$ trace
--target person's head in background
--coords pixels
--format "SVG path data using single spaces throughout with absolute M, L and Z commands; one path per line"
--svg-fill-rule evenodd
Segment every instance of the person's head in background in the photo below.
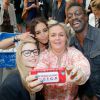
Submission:
M 90 4 L 92 11 L 98 19 L 99 17 L 100 19 L 100 0 L 92 0 Z
M 29 75 L 29 71 L 35 67 L 36 67 L 36 66 L 38 62 L 38 56 L 39 50 L 36 44 L 36 41 L 34 39 L 30 38 L 29 38 L 26 40 L 21 42 L 18 47 L 16 53 L 16 61 L 17 67 L 20 73 L 21 77 L 24 83 L 24 81 L 27 75 Z
M 43 18 L 39 17 L 41 18 L 36 18 L 31 21 L 30 29 L 30 33 L 33 34 L 34 34 L 34 38 L 35 38 L 37 42 L 37 46 L 38 44 L 40 48 L 40 51 L 43 51 L 44 50 L 44 48 L 45 50 L 48 42 L 48 26 L 47 21 Z
M 60 23 L 54 23 L 56 24 L 51 24 L 53 25 L 49 26 L 49 42 L 50 46 L 49 49 L 53 51 L 55 53 L 61 54 L 60 53 L 62 52 L 63 53 L 66 49 L 67 48 L 69 43 L 68 44 L 68 40 L 69 36 L 68 37 L 69 32 L 68 28 L 64 25 L 66 24 Z
M 86 11 L 82 5 L 76 2 L 73 3 L 72 2 L 66 10 L 66 15 L 68 19 L 68 21 L 71 26 L 75 32 L 76 33 L 81 33 L 87 29 L 88 23 L 88 17 Z

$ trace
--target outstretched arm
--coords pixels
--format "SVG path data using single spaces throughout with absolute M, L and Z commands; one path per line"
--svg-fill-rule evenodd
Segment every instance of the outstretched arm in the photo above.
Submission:
M 30 34 L 28 33 L 30 32 L 25 32 L 27 33 L 23 33 L 19 35 L 17 35 L 13 37 L 5 39 L 1 41 L 0 42 L 0 49 L 5 49 L 12 48 L 12 46 L 15 46 L 14 40 L 16 37 L 16 40 L 24 40 L 29 37 L 34 37 L 34 35 Z
M 10 47 L 14 46 L 14 41 L 13 43 L 14 37 L 10 37 L 12 38 L 5 39 L 1 41 L 0 42 L 0 49 L 6 49 Z

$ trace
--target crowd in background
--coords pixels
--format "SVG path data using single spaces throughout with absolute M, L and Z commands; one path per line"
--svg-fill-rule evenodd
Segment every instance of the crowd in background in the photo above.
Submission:
M 52 19 L 56 20 L 60 22 L 64 22 L 68 23 L 67 20 L 65 12 L 65 10 L 71 2 L 78 2 L 82 4 L 85 8 L 86 9 L 89 16 L 89 21 L 90 25 L 92 23 L 93 26 L 99 27 L 99 25 L 97 25 L 97 22 L 99 22 L 99 15 L 100 17 L 99 11 L 100 7 L 99 9 L 99 0 L 96 1 L 96 2 L 93 0 L 89 1 L 91 0 L 9 0 L 10 5 L 7 8 L 7 5 L 2 2 L 5 0 L 1 0 L 1 14 L 0 21 L 1 19 L 0 24 L 0 31 L 3 32 L 4 32 L 4 27 L 6 26 L 4 26 L 6 22 L 2 23 L 4 21 L 8 21 L 7 22 L 9 27 L 8 28 L 9 30 L 12 28 L 9 25 L 9 21 L 11 21 L 11 26 L 14 27 L 15 30 L 13 31 L 13 30 L 11 31 L 10 32 L 19 32 L 21 33 L 27 31 L 29 31 L 29 27 L 28 26 L 30 25 L 30 21 L 34 18 L 41 16 L 47 19 L 47 20 Z M 2 7 L 3 8 L 7 9 L 8 8 L 9 8 L 8 13 L 9 11 L 9 18 L 5 9 L 4 13 L 3 15 Z M 6 32 L 9 32 L 7 29 L 6 30 Z M 7 16 L 7 20 L 6 20 L 6 18 Z M 9 19 L 10 17 L 10 20 L 8 20 Z M 11 12 L 10 10 L 11 8 Z M 10 29 L 9 28 L 10 27 Z

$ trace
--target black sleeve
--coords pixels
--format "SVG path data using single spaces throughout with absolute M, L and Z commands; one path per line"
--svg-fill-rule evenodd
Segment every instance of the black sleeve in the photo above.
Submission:
M 12 76 L 8 76 L 5 80 L 1 85 L 0 88 L 0 100 L 20 100 L 17 98 L 18 96 L 19 89 L 17 84 L 18 82 L 17 83 L 18 79 L 17 81 L 16 76 L 14 80 L 13 74 Z
M 14 72 L 9 75 L 8 76 L 1 85 L 0 88 L 0 100 L 30 100 L 30 96 L 27 90 L 23 87 L 21 79 L 19 73 L 15 72 Z
M 0 100 L 19 100 L 15 97 L 17 97 L 16 94 L 17 96 L 17 91 L 15 90 L 14 89 L 11 85 L 12 84 L 2 84 L 0 88 Z

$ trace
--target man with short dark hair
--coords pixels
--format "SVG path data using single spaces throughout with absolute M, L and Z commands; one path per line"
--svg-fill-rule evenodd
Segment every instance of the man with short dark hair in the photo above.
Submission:
M 68 20 L 68 21 L 73 29 L 74 29 L 75 33 L 75 36 L 71 38 L 70 45 L 73 46 L 74 46 L 82 52 L 83 52 L 83 53 L 88 59 L 91 65 L 91 75 L 88 81 L 87 82 L 87 83 L 82 86 L 80 86 L 79 90 L 79 94 L 81 98 L 81 100 L 100 100 L 100 29 L 96 28 L 93 27 L 88 24 L 88 17 L 84 8 L 85 7 L 81 7 L 83 6 L 77 3 L 71 3 L 67 9 L 66 8 L 66 13 Z

